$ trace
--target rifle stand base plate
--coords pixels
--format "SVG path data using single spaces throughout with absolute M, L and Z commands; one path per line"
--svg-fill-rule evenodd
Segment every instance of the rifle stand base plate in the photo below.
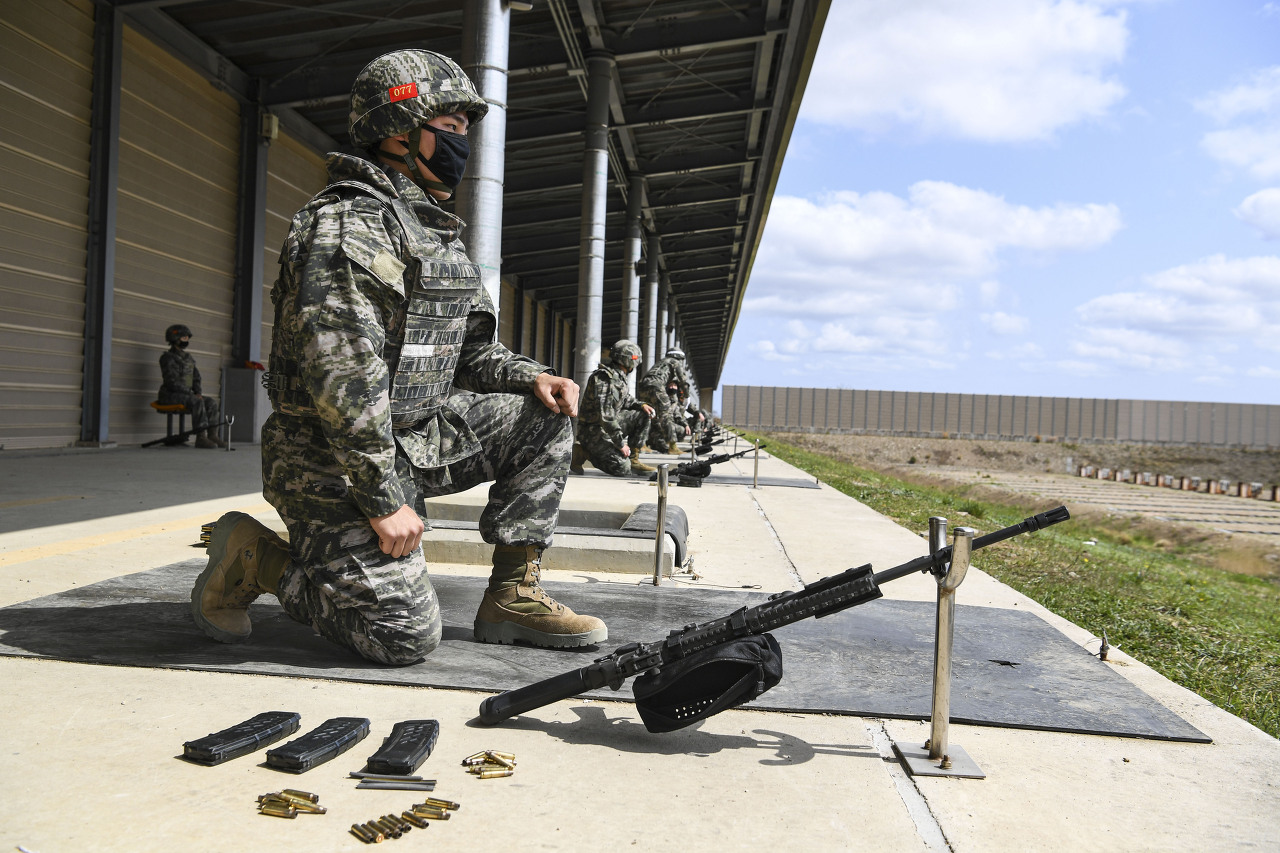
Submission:
M 892 746 L 912 776 L 939 776 L 961 778 L 984 779 L 985 775 L 963 748 L 955 744 L 950 744 L 948 750 L 951 766 L 945 770 L 941 766 L 941 760 L 930 758 L 929 751 L 923 744 L 911 743 L 900 744 L 896 742 Z

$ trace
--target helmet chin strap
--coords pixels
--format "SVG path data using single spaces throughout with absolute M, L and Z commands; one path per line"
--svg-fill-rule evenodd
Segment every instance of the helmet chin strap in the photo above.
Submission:
M 419 167 L 420 157 L 419 157 L 422 129 L 418 127 L 410 131 L 408 143 L 399 142 L 407 147 L 403 154 L 397 154 L 378 148 L 379 152 L 388 156 L 400 159 L 410 172 L 411 178 L 415 184 L 425 191 L 431 189 L 453 194 L 456 189 L 441 182 L 427 178 Z

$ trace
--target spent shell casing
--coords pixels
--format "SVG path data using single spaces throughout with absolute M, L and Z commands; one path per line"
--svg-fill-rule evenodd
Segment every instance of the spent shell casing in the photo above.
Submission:
M 282 791 L 265 795 L 259 798 L 259 802 L 280 802 L 294 805 L 299 808 L 319 808 L 314 801 Z
M 491 763 L 497 764 L 508 769 L 515 769 L 515 762 L 492 752 L 488 752 L 486 755 Z
M 492 770 L 486 770 L 476 775 L 479 777 L 477 778 L 486 779 L 508 777 L 514 775 L 514 770 L 510 769 L 496 769 Z
M 427 797 L 422 805 L 427 806 L 434 806 L 450 810 L 459 810 L 460 804 L 439 798 Z
M 418 817 L 425 820 L 449 820 L 451 816 L 449 812 L 442 809 L 438 810 L 434 809 L 426 809 L 415 807 L 413 810 L 413 814 Z
M 313 803 L 317 803 L 319 798 L 318 794 L 294 789 L 283 789 L 279 794 L 308 800 Z
M 477 763 L 483 760 L 487 752 L 488 751 L 482 751 L 474 754 L 463 759 L 462 762 L 463 766 L 473 763 Z
M 487 753 L 493 756 L 504 758 L 513 762 L 517 759 L 514 754 L 510 753 L 493 750 L 487 750 Z
M 400 829 L 399 825 L 383 817 L 371 822 L 382 829 L 384 834 L 397 839 L 403 835 L 403 831 Z
M 418 828 L 427 828 L 430 824 L 425 820 L 414 815 L 412 811 L 406 811 L 401 814 L 402 819 L 408 822 Z
M 260 806 L 260 814 L 292 819 L 296 818 L 297 812 L 296 808 L 290 804 L 286 803 L 267 802 Z
M 351 825 L 350 832 L 358 838 L 366 843 L 376 843 L 379 839 L 373 832 L 363 825 L 358 823 Z
M 414 826 L 409 822 L 404 820 L 400 815 L 392 813 L 383 816 L 399 826 L 404 831 L 410 831 Z
M 385 840 L 386 835 L 384 829 L 372 821 L 368 821 L 361 825 L 372 835 L 375 836 L 375 842 L 379 843 Z

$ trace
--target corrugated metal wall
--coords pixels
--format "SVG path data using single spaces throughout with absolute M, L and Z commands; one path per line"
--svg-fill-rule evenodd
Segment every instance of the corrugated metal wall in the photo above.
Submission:
M 1062 398 L 748 386 L 727 385 L 722 389 L 722 418 L 730 425 L 753 429 L 789 429 L 807 431 L 1017 439 L 1048 438 L 1067 440 L 1216 445 L 1256 448 L 1280 448 L 1280 406 L 1247 404 Z
M 194 331 L 190 349 L 201 372 L 205 395 L 219 396 L 222 368 L 230 356 L 239 158 L 240 109 L 232 98 L 214 88 L 189 67 L 126 26 L 124 36 L 116 265 L 112 347 L 110 437 L 119 443 L 131 443 L 163 433 L 163 420 L 149 408 L 160 384 L 158 357 L 164 350 L 163 331 L 170 323 L 184 323 Z
M 260 361 L 265 364 L 271 348 L 274 310 L 270 297 L 273 283 L 279 274 L 279 254 L 294 214 L 316 193 L 323 189 L 327 182 L 327 174 L 323 157 L 282 131 L 268 149 L 268 170 L 263 255 L 263 298 Z
M 93 47 L 93 4 L 87 0 L 47 3 L 6 2 L 0 8 L 0 113 L 10 118 L 0 123 L 0 302 L 4 307 L 0 317 L 0 445 L 8 449 L 68 445 L 79 439 L 84 340 L 84 311 Z

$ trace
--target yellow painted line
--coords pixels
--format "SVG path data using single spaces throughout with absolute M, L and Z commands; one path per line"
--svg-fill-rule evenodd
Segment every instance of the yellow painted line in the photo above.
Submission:
M 84 499 L 87 496 L 73 495 L 66 495 L 62 496 L 58 496 L 17 501 L 0 502 L 0 508 L 12 508 L 25 506 L 29 506 L 60 501 Z
M 200 526 L 213 520 L 209 514 L 204 514 L 131 529 L 80 537 L 22 549 L 0 554 L 0 567 L 36 560 L 49 558 L 170 532 L 176 528 L 189 527 L 194 529 L 197 539 Z M 264 502 L 251 507 L 244 507 L 239 510 L 251 514 L 272 508 Z

